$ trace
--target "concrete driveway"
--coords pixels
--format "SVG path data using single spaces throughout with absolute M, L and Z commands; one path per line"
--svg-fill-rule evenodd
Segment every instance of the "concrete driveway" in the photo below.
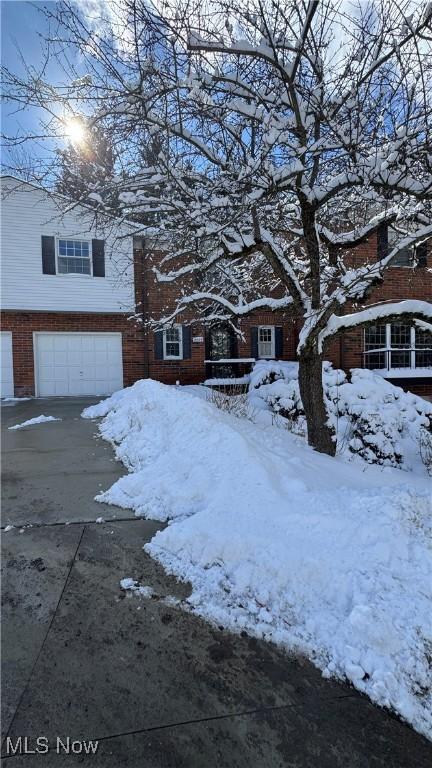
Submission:
M 188 595 L 188 588 L 167 575 L 141 549 L 161 524 L 131 518 L 129 512 L 93 502 L 94 494 L 113 483 L 124 471 L 114 460 L 110 446 L 95 436 L 96 424 L 80 419 L 81 410 L 90 399 L 41 399 L 3 406 L 3 525 L 15 526 L 3 535 L 3 611 L 2 634 L 3 692 L 3 753 L 8 767 L 92 765 L 96 768 L 300 768 L 394 766 L 420 768 L 432 765 L 432 745 L 386 711 L 379 709 L 348 686 L 324 680 L 310 662 L 286 656 L 281 650 L 246 636 L 235 636 L 157 599 L 127 598 L 118 586 L 121 578 L 129 575 L 152 587 L 159 597 Z M 63 421 L 41 424 L 14 432 L 7 427 L 41 414 L 59 416 Z M 73 741 L 99 740 L 97 753 L 85 756 L 82 745 L 66 754 L 67 736 Z M 39 743 L 40 753 L 18 754 L 36 748 L 36 737 L 47 737 Z M 20 736 L 22 740 L 14 756 L 10 753 Z M 106 522 L 97 525 L 96 518 L 102 516 Z

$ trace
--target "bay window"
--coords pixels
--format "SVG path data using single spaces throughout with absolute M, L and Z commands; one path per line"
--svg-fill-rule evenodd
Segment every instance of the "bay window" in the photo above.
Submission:
M 432 367 L 432 332 L 399 322 L 394 323 L 378 324 L 367 326 L 364 333 L 364 364 L 366 368 L 380 370 L 407 369 L 418 369 Z

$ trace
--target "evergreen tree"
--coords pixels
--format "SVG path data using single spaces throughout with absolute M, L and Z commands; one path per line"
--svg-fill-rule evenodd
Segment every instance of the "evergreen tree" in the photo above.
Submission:
M 57 191 L 65 196 L 86 204 L 96 206 L 101 205 L 95 196 L 100 194 L 103 199 L 104 210 L 110 213 L 118 213 L 118 198 L 116 193 L 111 193 L 110 188 L 115 176 L 115 154 L 107 132 L 99 127 L 93 127 L 84 131 L 79 140 L 71 140 L 66 148 L 57 151 L 59 162 L 59 178 L 56 185 Z

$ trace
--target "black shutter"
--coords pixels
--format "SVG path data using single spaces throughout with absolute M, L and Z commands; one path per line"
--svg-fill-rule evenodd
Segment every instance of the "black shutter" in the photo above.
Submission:
M 415 250 L 416 264 L 417 267 L 427 267 L 427 241 L 423 241 L 417 245 Z
M 54 236 L 41 236 L 42 246 L 42 268 L 43 274 L 49 274 L 54 275 L 56 274 L 55 251 L 55 240 Z
M 378 226 L 377 231 L 377 256 L 378 260 L 384 259 L 388 254 L 388 227 L 387 223 L 383 223 Z
M 275 358 L 280 359 L 283 355 L 283 327 L 275 327 Z
M 258 327 L 251 327 L 251 357 L 258 359 Z
M 156 331 L 154 334 L 154 353 L 155 359 L 159 360 L 163 360 L 163 331 Z
M 93 272 L 93 277 L 105 277 L 105 267 L 104 244 L 104 240 L 92 239 L 92 250 Z
M 182 332 L 183 354 L 183 359 L 191 359 L 191 326 L 182 326 Z

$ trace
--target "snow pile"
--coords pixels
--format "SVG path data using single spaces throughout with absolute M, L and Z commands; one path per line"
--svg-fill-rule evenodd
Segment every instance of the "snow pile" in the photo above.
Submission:
M 432 432 L 432 404 L 413 394 L 405 392 L 371 371 L 363 369 L 352 369 L 349 382 L 344 371 L 334 368 L 327 361 L 323 366 L 323 385 L 330 421 L 338 438 L 338 448 L 360 456 L 367 462 L 410 469 L 418 461 L 420 428 Z M 251 375 L 250 396 L 253 402 L 261 399 L 273 413 L 287 420 L 288 426 L 299 434 L 306 434 L 306 424 L 298 383 L 298 364 L 272 361 L 259 361 Z
M 18 430 L 36 424 L 54 421 L 61 421 L 61 419 L 56 417 L 40 415 L 40 416 L 32 418 L 21 423 L 7 428 L 10 430 Z
M 129 577 L 120 580 L 120 586 L 123 591 L 128 592 L 141 597 L 151 598 L 155 596 L 154 590 L 150 586 L 146 585 L 141 585 L 133 579 Z
M 431 494 L 428 480 L 412 473 L 409 486 L 400 481 L 408 477 L 393 469 L 346 462 L 343 457 L 331 458 L 314 452 L 288 432 L 235 418 L 195 395 L 151 381 L 142 381 L 82 413 L 87 419 L 105 415 L 99 429 L 131 472 L 97 499 L 135 510 L 136 514 L 171 522 L 144 548 L 171 572 L 192 583 L 193 591 L 188 601 L 189 609 L 235 631 L 245 630 L 308 656 L 328 676 L 346 678 L 378 704 L 390 706 L 422 733 L 432 735 L 430 656 L 432 640 L 432 609 Z

